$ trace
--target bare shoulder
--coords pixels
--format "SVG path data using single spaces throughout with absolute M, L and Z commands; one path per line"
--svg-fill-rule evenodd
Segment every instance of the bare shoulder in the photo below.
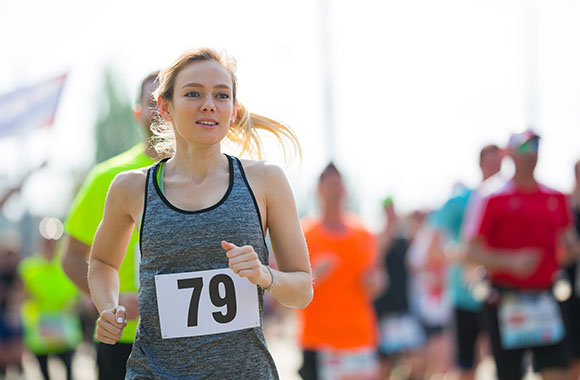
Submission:
M 272 231 L 276 231 L 280 232 L 284 229 L 279 229 L 275 226 L 289 226 L 292 220 L 298 221 L 293 193 L 289 182 L 283 169 L 279 166 L 270 162 L 262 161 L 243 160 L 242 162 L 248 183 L 252 190 L 255 196 L 263 218 L 263 225 Z
M 284 170 L 279 166 L 270 162 L 259 160 L 241 160 L 247 178 L 251 185 L 268 188 L 281 186 L 286 187 L 288 183 Z
M 121 172 L 116 175 L 111 185 L 107 196 L 106 207 L 117 209 L 119 213 L 129 215 L 133 220 L 137 221 L 142 211 L 144 202 L 145 187 L 147 176 L 147 168 L 141 168 Z
M 147 176 L 147 172 L 148 168 L 141 168 L 137 169 L 123 171 L 116 175 L 111 185 L 110 192 L 114 191 L 120 195 L 126 194 L 129 195 L 135 195 L 135 193 L 143 193 L 144 191 Z

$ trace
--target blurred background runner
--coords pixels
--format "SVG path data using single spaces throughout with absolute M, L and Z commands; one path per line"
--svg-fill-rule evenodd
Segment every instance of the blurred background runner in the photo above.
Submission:
M 90 247 L 103 214 L 105 199 L 110 185 L 115 176 L 122 171 L 148 166 L 154 163 L 158 155 L 147 140 L 152 134 L 150 129 L 152 115 L 156 108 L 152 95 L 157 85 L 156 79 L 158 72 L 150 73 L 143 81 L 134 115 L 143 128 L 144 140 L 129 150 L 98 165 L 91 171 L 72 204 L 65 225 L 65 247 L 61 263 L 66 273 L 82 292 L 89 294 L 87 276 Z M 128 246 L 123 263 L 119 271 L 120 297 L 122 304 L 126 306 L 128 320 L 121 339 L 114 346 L 97 342 L 97 359 L 99 379 L 104 380 L 125 379 L 126 363 L 131 351 L 136 332 L 138 319 L 138 284 L 137 271 L 139 259 L 139 232 L 135 229 Z

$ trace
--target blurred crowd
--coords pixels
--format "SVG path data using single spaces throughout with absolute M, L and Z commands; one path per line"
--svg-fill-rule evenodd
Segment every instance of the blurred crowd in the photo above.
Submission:
M 317 219 L 303 222 L 313 272 L 315 295 L 311 304 L 299 314 L 300 325 L 299 338 L 304 360 L 299 372 L 304 379 L 474 379 L 479 366 L 485 358 L 496 365 L 480 378 L 519 379 L 534 375 L 544 379 L 580 379 L 580 337 L 577 324 L 580 299 L 577 264 L 580 253 L 580 160 L 573 166 L 576 182 L 570 194 L 562 194 L 537 181 L 534 172 L 539 155 L 540 136 L 530 129 L 512 135 L 505 146 L 485 145 L 480 152 L 481 185 L 473 189 L 455 183 L 451 197 L 436 209 L 399 215 L 392 196 L 383 200 L 384 229 L 374 236 L 344 208 L 345 189 L 340 172 L 332 163 L 321 174 L 318 186 L 321 213 Z M 509 177 L 501 172 L 502 161 L 511 159 L 515 170 Z
M 542 140 L 532 129 L 513 134 L 506 144 L 483 146 L 480 152 L 481 185 L 472 189 L 456 183 L 449 199 L 436 209 L 399 215 L 395 198 L 387 196 L 382 203 L 385 227 L 377 233 L 371 232 L 358 217 L 346 209 L 347 192 L 340 169 L 331 162 L 320 174 L 317 186 L 319 215 L 305 218 L 303 224 L 314 282 L 314 299 L 308 307 L 295 313 L 298 321 L 297 341 L 302 353 L 302 365 L 296 369 L 303 379 L 381 379 L 474 379 L 477 368 L 484 358 L 493 358 L 498 379 L 519 379 L 533 371 L 548 379 L 580 379 L 580 330 L 577 325 L 580 301 L 577 262 L 580 257 L 580 161 L 573 167 L 558 170 L 574 170 L 576 183 L 568 195 L 560 193 L 537 181 L 534 174 Z M 86 277 L 88 253 L 101 216 L 108 183 L 122 170 L 151 165 L 157 158 L 143 143 L 94 169 L 76 198 L 65 223 L 65 235 L 49 234 L 39 239 L 36 252 L 22 252 L 20 238 L 3 232 L 0 242 L 0 379 L 8 372 L 22 374 L 22 356 L 25 351 L 34 356 L 45 379 L 49 379 L 48 358 L 54 356 L 63 362 L 67 379 L 72 378 L 71 363 L 80 343 L 95 345 L 96 367 L 100 379 L 124 378 L 124 366 L 131 349 L 138 317 L 136 268 L 138 264 L 137 235 L 132 239 L 120 272 L 120 288 L 131 324 L 117 345 L 96 344 L 93 336 L 97 313 L 88 296 Z M 156 106 L 148 101 L 156 72 L 144 80 L 135 116 L 148 132 L 151 121 L 148 109 Z M 514 174 L 508 178 L 501 173 L 502 161 L 513 160 Z M 268 300 L 266 318 L 274 318 L 282 307 Z M 20 185 L 4 194 L 0 208 Z

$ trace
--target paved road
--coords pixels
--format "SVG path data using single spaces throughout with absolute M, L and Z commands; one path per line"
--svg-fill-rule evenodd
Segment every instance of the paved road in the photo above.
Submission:
M 285 313 L 282 318 L 272 321 L 265 326 L 265 332 L 269 347 L 277 366 L 282 380 L 301 380 L 297 373 L 297 369 L 300 365 L 301 355 L 299 350 L 295 343 L 296 324 L 292 313 Z M 75 380 L 96 380 L 95 365 L 95 353 L 92 345 L 84 344 L 80 346 L 73 362 L 73 372 Z M 34 358 L 29 355 L 25 355 L 24 359 L 25 375 L 24 380 L 43 380 Z M 492 360 L 488 358 L 478 367 L 476 380 L 494 380 L 495 367 Z M 49 370 L 51 374 L 51 380 L 65 379 L 63 366 L 59 361 L 50 359 L 49 364 Z M 6 380 L 17 380 L 20 378 L 9 372 Z M 539 380 L 539 377 L 529 374 L 524 380 Z
M 300 352 L 294 343 L 294 339 L 295 323 L 291 313 L 287 313 L 285 318 L 267 324 L 265 328 L 265 334 L 267 338 L 268 344 L 278 368 L 282 380 L 301 380 L 296 372 L 301 360 Z M 93 347 L 88 344 L 81 344 L 73 361 L 73 375 L 75 380 L 96 380 L 95 361 L 95 352 Z M 26 353 L 23 360 L 24 364 L 24 380 L 43 380 L 41 373 L 34 357 Z M 49 371 L 51 376 L 51 380 L 65 380 L 65 375 L 64 368 L 61 362 L 57 359 L 49 358 Z M 9 372 L 6 380 L 21 380 L 13 372 Z

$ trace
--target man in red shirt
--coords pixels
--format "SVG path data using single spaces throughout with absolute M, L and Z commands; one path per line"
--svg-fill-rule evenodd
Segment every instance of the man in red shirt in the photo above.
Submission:
M 537 182 L 534 173 L 538 156 L 539 136 L 530 130 L 510 136 L 507 151 L 514 163 L 515 171 L 511 179 L 500 183 L 496 181 L 484 186 L 476 203 L 471 206 L 467 220 L 471 225 L 466 227 L 468 244 L 467 257 L 472 261 L 486 267 L 493 290 L 487 303 L 487 317 L 492 349 L 499 379 L 523 379 L 522 359 L 527 349 L 532 351 L 536 369 L 540 371 L 544 380 L 564 379 L 570 359 L 570 353 L 564 339 L 565 329 L 560 306 L 552 294 L 551 287 L 557 276 L 563 247 L 573 245 L 570 209 L 564 195 Z

